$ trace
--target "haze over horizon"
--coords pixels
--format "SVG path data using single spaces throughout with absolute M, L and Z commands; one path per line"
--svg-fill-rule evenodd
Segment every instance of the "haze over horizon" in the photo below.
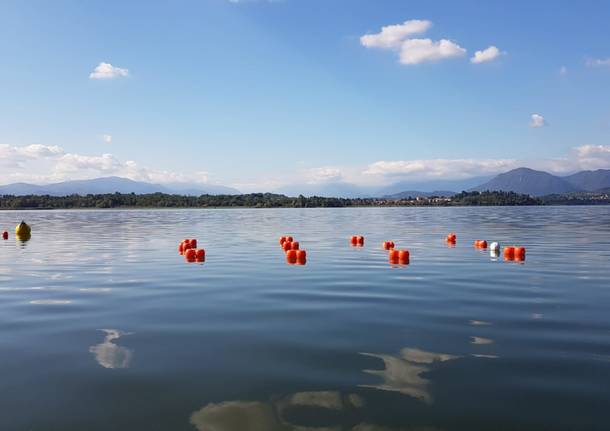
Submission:
M 0 36 L 2 97 L 0 101 L 0 184 L 23 182 L 39 184 L 111 176 L 163 184 L 220 184 L 244 191 L 272 191 L 282 187 L 302 187 L 345 182 L 365 187 L 378 187 L 399 182 L 451 181 L 490 176 L 523 166 L 563 175 L 582 170 L 610 168 L 610 30 L 606 24 L 610 3 L 556 1 L 552 6 L 519 1 L 506 5 L 454 2 L 247 0 L 188 1 L 175 5 L 37 0 L 4 3 L 0 15 Z

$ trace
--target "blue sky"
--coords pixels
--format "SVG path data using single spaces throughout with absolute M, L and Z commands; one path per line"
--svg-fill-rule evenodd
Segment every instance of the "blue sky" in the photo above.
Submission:
M 236 186 L 242 190 L 271 190 L 283 184 L 344 181 L 362 184 L 384 184 L 403 179 L 421 180 L 485 175 L 523 165 L 565 173 L 580 169 L 610 168 L 610 3 L 605 1 L 507 2 L 456 1 L 326 0 L 87 1 L 14 1 L 0 4 L 0 183 L 19 181 L 43 182 L 110 175 L 117 175 L 157 182 L 210 182 Z M 476 51 L 484 61 L 473 62 Z

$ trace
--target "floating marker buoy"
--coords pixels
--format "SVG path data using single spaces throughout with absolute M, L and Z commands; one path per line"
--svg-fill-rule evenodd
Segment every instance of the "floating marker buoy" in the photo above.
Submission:
M 191 248 L 196 249 L 197 249 L 197 240 L 195 239 L 191 239 L 189 243 L 191 247 Z
M 352 246 L 356 246 L 358 243 L 358 237 L 356 236 L 352 236 L 350 240 Z
M 193 248 L 190 243 L 191 242 L 184 242 L 183 245 L 183 252 L 186 252 L 188 250 L 193 249 Z
M 514 259 L 518 261 L 522 261 L 526 259 L 525 258 L 526 251 L 524 247 L 515 247 L 514 252 Z
M 485 240 L 476 240 L 474 244 L 476 248 L 487 248 L 487 241 Z
M 285 241 L 282 246 L 283 250 L 286 251 L 292 250 L 292 241 Z
M 181 255 L 184 251 L 184 244 L 185 243 L 181 242 L 178 247 L 178 250 Z
M 196 261 L 201 262 L 205 261 L 205 250 L 203 249 L 196 249 L 195 252 L 196 253 L 195 257 Z
M 512 260 L 514 259 L 515 251 L 515 247 L 509 246 L 508 247 L 504 247 L 504 253 L 503 251 L 504 259 L 507 260 Z
M 456 234 L 452 233 L 449 233 L 446 238 L 447 242 L 451 243 L 455 243 L 457 239 L 457 238 Z
M 392 250 L 395 246 L 394 242 L 392 241 L 384 241 L 382 245 L 385 250 Z
M 398 253 L 398 257 L 399 263 L 404 264 L 408 264 L 410 259 L 410 254 L 408 250 L 399 250 Z
M 15 232 L 16 236 L 21 237 L 29 237 L 31 234 L 31 229 L 29 225 L 28 225 L 23 221 L 17 225 L 15 229 Z
M 280 245 L 283 245 L 284 242 L 286 242 L 286 236 L 281 236 L 279 242 Z
M 196 259 L 196 250 L 191 248 L 190 248 L 186 250 L 184 254 L 185 258 L 188 262 L 194 262 Z
M 306 263 L 306 251 L 304 250 L 297 250 L 296 253 L 296 260 L 297 264 L 301 265 L 305 265 Z
M 363 246 L 364 244 L 364 237 L 362 236 L 358 236 L 357 239 L 357 243 L 359 246 Z
M 399 251 L 397 250 L 392 249 L 391 251 L 390 249 L 388 256 L 390 263 L 394 264 L 398 264 L 399 262 Z
M 497 242 L 492 242 L 489 246 L 490 253 L 493 254 L 498 254 L 500 250 L 500 244 Z
M 293 241 L 293 237 L 291 236 L 287 236 L 286 239 L 286 241 L 291 242 Z
M 5 230 L 2 234 L 2 238 L 5 240 L 7 240 L 9 236 L 8 232 L 6 231 Z
M 295 264 L 297 261 L 297 250 L 288 250 L 286 253 L 286 259 L 287 263 L 291 264 Z
M 291 249 L 294 250 L 298 250 L 299 248 L 299 243 L 298 241 L 294 241 L 290 243 L 291 245 Z

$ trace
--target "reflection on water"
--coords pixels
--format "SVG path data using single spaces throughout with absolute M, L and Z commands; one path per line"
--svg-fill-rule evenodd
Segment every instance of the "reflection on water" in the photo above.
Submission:
M 199 431 L 412 431 L 437 430 L 430 427 L 402 428 L 392 428 L 368 423 L 363 421 L 365 402 L 360 395 L 351 393 L 346 394 L 336 391 L 316 391 L 312 392 L 300 392 L 269 402 L 243 401 L 230 401 L 218 403 L 210 403 L 191 415 L 190 422 Z
M 471 344 L 480 345 L 494 344 L 494 340 L 487 338 L 476 336 L 471 336 Z
M 90 347 L 89 351 L 94 354 L 95 358 L 99 365 L 105 368 L 115 369 L 118 368 L 128 368 L 133 356 L 133 351 L 122 346 L 116 344 L 113 342 L 123 336 L 129 335 L 132 333 L 125 333 L 115 329 L 100 329 L 107 334 L 106 335 L 102 343 Z
M 364 372 L 381 377 L 383 381 L 376 385 L 360 385 L 363 387 L 368 387 L 381 390 L 398 392 L 415 398 L 430 404 L 434 401 L 429 388 L 431 382 L 429 379 L 422 377 L 422 374 L 432 370 L 432 365 L 437 362 L 443 362 L 456 359 L 461 357 L 449 354 L 428 352 L 414 348 L 403 348 L 398 356 L 384 354 L 362 353 L 364 355 L 380 359 L 384 362 L 385 369 L 381 370 L 364 370 Z

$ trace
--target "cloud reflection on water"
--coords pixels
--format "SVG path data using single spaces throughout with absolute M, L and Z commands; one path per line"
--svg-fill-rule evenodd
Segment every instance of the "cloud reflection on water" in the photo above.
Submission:
M 442 353 L 437 353 L 429 352 L 414 348 L 403 348 L 399 355 L 364 353 L 362 355 L 368 356 L 380 359 L 383 361 L 385 368 L 380 370 L 364 370 L 364 372 L 370 374 L 378 376 L 382 379 L 381 383 L 374 385 L 359 385 L 365 387 L 388 391 L 394 391 L 420 400 L 430 404 L 434 401 L 430 391 L 430 380 L 421 375 L 432 370 L 432 365 L 439 362 L 443 362 L 460 358 L 459 356 Z
M 218 403 L 210 403 L 191 415 L 190 422 L 199 431 L 413 431 L 436 430 L 430 427 L 410 428 L 391 428 L 359 421 L 358 416 L 362 417 L 365 401 L 357 394 L 346 394 L 336 391 L 315 391 L 311 392 L 298 392 L 270 402 L 246 401 L 229 401 Z M 318 425 L 311 425 L 312 420 L 317 421 Z M 310 423 L 301 424 L 303 420 Z
M 115 344 L 114 341 L 125 335 L 130 335 L 130 333 L 125 333 L 115 329 L 101 329 L 106 335 L 102 343 L 90 347 L 89 351 L 94 354 L 96 360 L 100 366 L 111 369 L 128 368 L 133 356 L 133 350 Z

